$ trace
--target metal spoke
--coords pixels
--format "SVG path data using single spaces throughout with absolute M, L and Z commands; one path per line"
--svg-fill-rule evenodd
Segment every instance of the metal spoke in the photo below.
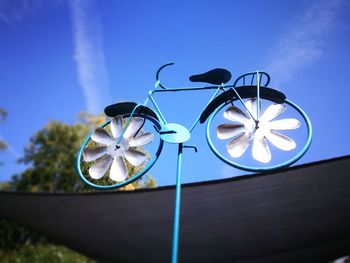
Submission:
M 253 116 L 249 110 L 247 108 L 241 97 L 234 87 L 233 86 L 233 90 L 235 93 L 240 102 L 244 107 L 250 116 L 255 122 L 257 121 Z
M 258 102 L 256 98 L 252 98 L 254 99 L 250 99 L 245 102 L 246 109 L 248 110 L 248 114 L 251 114 L 253 118 L 253 119 L 258 120 L 257 111 L 258 103 L 256 102 Z M 260 106 L 261 106 L 260 102 L 259 105 Z
M 135 135 L 139 130 L 141 127 L 143 123 L 143 119 L 141 118 L 133 118 L 125 132 L 123 136 L 126 139 L 128 139 Z
M 235 106 L 230 106 L 224 113 L 224 118 L 225 118 L 229 120 L 234 122 L 238 122 L 243 124 L 250 119 L 249 118 L 241 109 L 240 109 Z

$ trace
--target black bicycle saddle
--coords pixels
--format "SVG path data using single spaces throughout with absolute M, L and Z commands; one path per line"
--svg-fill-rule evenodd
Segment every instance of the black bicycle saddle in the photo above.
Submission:
M 228 70 L 220 68 L 217 68 L 201 74 L 199 74 L 190 76 L 189 80 L 193 82 L 203 82 L 212 84 L 219 85 L 223 83 L 225 84 L 226 83 L 230 80 L 232 75 L 231 74 Z

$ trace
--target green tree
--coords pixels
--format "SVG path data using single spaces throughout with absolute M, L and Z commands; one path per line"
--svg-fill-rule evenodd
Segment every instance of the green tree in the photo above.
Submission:
M 18 161 L 30 166 L 19 175 L 13 176 L 8 186 L 13 190 L 35 192 L 41 191 L 50 192 L 58 192 L 91 191 L 93 190 L 85 185 L 77 175 L 75 170 L 76 158 L 77 153 L 81 146 L 85 137 L 99 124 L 104 121 L 104 117 L 100 116 L 95 116 L 84 113 L 79 116 L 77 123 L 72 125 L 54 121 L 49 122 L 46 126 L 31 137 L 29 145 L 25 148 L 24 157 Z M 135 182 L 131 185 L 123 188 L 127 190 L 131 190 L 142 187 L 156 187 L 156 182 L 154 178 L 148 175 L 143 183 L 139 182 Z M 108 183 L 108 176 L 104 180 Z M 129 169 L 134 169 L 130 166 Z
M 59 245 L 47 244 L 42 244 L 38 245 L 26 245 L 22 246 L 15 250 L 0 251 L 0 262 L 5 263 L 48 263 L 46 262 L 55 263 L 91 263 L 96 262 L 65 247 Z
M 88 127 L 81 123 L 71 125 L 55 121 L 51 121 L 41 130 L 32 136 L 29 144 L 25 149 L 24 157 L 18 161 L 30 166 L 19 175 L 14 176 L 10 183 L 12 188 L 18 191 L 27 191 L 31 192 L 46 191 L 73 191 L 84 188 L 82 183 L 76 175 L 75 168 L 75 164 L 76 154 L 81 144 L 83 139 L 89 131 Z

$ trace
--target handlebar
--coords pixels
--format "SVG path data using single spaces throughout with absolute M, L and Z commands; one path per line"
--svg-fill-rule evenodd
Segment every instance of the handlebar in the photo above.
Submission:
M 167 89 L 167 87 L 165 87 L 165 86 L 161 84 L 159 76 L 161 71 L 166 67 L 176 64 L 173 62 L 168 63 L 163 65 L 157 70 L 156 75 L 156 86 L 158 86 L 162 88 L 163 89 Z

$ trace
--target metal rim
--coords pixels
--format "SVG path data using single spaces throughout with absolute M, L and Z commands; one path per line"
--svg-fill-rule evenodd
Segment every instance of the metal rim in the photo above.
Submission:
M 135 181 L 145 174 L 154 164 L 157 160 L 162 150 L 163 144 L 163 140 L 159 137 L 159 143 L 158 148 L 156 153 L 153 157 L 139 173 L 133 176 L 127 180 L 122 182 L 111 185 L 98 185 L 93 183 L 86 179 L 86 178 L 82 172 L 80 166 L 83 152 L 86 146 L 91 139 L 92 133 L 90 133 L 85 139 L 78 153 L 76 167 L 79 176 L 83 181 L 83 182 L 91 187 L 102 190 L 111 189 L 116 189 L 127 185 Z M 141 117 L 146 119 L 152 122 L 160 130 L 160 123 L 152 117 L 147 115 L 141 114 L 134 114 L 133 117 Z M 99 128 L 103 128 L 107 126 L 112 121 L 108 119 L 108 121 L 99 126 Z M 130 113 L 122 116 L 124 118 L 130 117 Z
M 242 165 L 227 158 L 220 153 L 215 147 L 211 139 L 210 130 L 211 123 L 214 118 L 219 111 L 234 100 L 223 103 L 211 114 L 209 118 L 206 129 L 206 137 L 208 144 L 210 148 L 217 157 L 227 164 L 236 168 L 247 171 L 254 172 L 262 172 L 269 171 L 282 168 L 287 167 L 291 165 L 300 159 L 306 152 L 310 146 L 312 139 L 312 127 L 311 122 L 305 112 L 297 105 L 289 100 L 283 101 L 294 109 L 301 115 L 304 120 L 306 124 L 307 130 L 307 134 L 306 141 L 304 145 L 300 151 L 293 156 L 293 157 L 286 161 L 276 165 L 263 167 Z

